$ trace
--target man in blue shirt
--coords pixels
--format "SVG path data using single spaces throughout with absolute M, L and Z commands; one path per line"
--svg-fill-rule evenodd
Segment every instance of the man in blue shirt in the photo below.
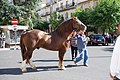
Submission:
M 87 39 L 85 35 L 84 34 L 85 31 L 81 31 L 83 30 L 79 31 L 78 35 L 77 36 L 77 46 L 79 53 L 75 59 L 74 60 L 75 65 L 77 63 L 83 59 L 84 59 L 83 64 L 84 66 L 88 67 L 88 52 L 86 48 L 87 43 Z

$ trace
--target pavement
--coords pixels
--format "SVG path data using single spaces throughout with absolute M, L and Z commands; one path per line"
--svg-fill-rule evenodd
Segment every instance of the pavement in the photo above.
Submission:
M 0 48 L 0 51 L 5 50 L 10 50 L 10 48 Z
M 10 50 L 10 48 L 0 49 L 0 80 L 62 80 L 60 79 L 65 80 L 111 80 L 110 76 L 109 75 L 109 67 L 112 53 L 113 47 L 114 46 L 89 46 L 87 47 L 89 54 L 89 65 L 90 66 L 86 67 L 82 65 L 82 61 L 77 64 L 79 65 L 75 66 L 72 60 L 71 62 L 71 53 L 69 48 L 67 52 L 66 53 L 64 59 L 64 63 L 67 70 L 63 71 L 58 70 L 58 55 L 56 51 L 50 51 L 43 49 L 35 50 L 32 59 L 33 63 L 36 65 L 37 69 L 37 72 L 36 70 L 32 70 L 29 65 L 27 65 L 27 69 L 28 71 L 26 73 L 22 74 L 20 69 L 21 65 L 22 57 L 21 59 L 21 54 L 20 50 Z

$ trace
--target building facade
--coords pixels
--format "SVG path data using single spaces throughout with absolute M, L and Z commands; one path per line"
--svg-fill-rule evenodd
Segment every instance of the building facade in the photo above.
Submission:
M 98 2 L 98 0 L 43 0 L 42 3 L 42 5 L 40 6 L 42 6 L 39 10 L 38 12 L 42 18 L 44 20 L 49 21 L 50 15 L 51 13 L 56 12 L 60 14 L 62 17 L 63 15 L 64 20 L 70 19 L 72 17 L 72 13 L 76 11 L 79 6 L 81 9 L 86 9 L 90 7 L 91 6 L 95 6 Z

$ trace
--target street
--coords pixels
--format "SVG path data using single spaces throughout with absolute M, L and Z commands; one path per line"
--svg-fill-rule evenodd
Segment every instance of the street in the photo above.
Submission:
M 58 70 L 58 55 L 56 51 L 50 51 L 43 49 L 35 50 L 33 55 L 32 60 L 36 66 L 37 68 L 37 72 L 36 70 L 32 70 L 29 66 L 28 64 L 27 69 L 27 73 L 25 73 L 21 74 L 21 70 L 20 70 L 22 58 L 21 59 L 21 54 L 20 50 L 1 50 L 0 53 L 0 80 L 111 80 L 109 76 L 109 67 L 112 53 L 113 47 L 114 46 L 89 46 L 87 47 L 89 54 L 89 65 L 88 67 L 82 66 L 82 61 L 78 63 L 80 65 L 75 66 L 73 62 L 72 60 L 71 62 L 71 53 L 69 48 L 67 52 L 66 53 L 64 59 L 64 63 L 66 67 L 66 70 L 64 71 Z

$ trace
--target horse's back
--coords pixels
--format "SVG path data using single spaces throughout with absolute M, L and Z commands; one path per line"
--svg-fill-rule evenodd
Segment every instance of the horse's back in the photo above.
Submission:
M 23 34 L 24 35 L 26 36 L 24 37 L 28 37 L 34 39 L 35 39 L 48 33 L 45 32 L 40 30 L 34 29 L 32 30 L 31 30 Z
M 41 37 L 42 39 L 42 35 L 43 36 L 47 33 L 45 32 L 40 30 L 34 29 L 29 31 L 28 31 L 22 34 L 21 37 L 22 43 L 24 43 L 24 44 L 27 48 L 31 47 L 35 47 L 36 43 L 38 42 Z M 21 44 L 21 43 L 20 42 L 20 44 Z

